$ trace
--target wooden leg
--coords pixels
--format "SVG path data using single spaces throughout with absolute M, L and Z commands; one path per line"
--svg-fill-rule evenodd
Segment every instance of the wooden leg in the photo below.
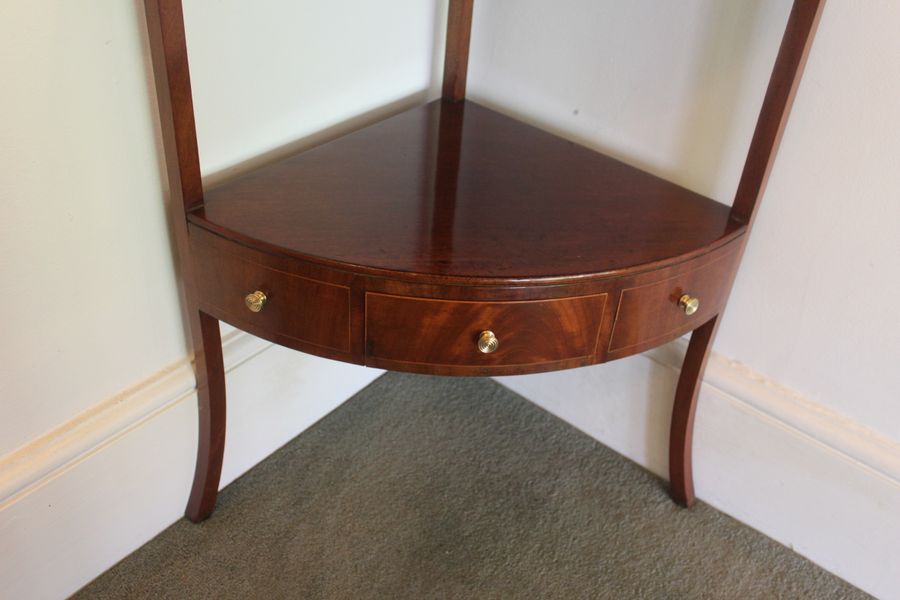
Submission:
M 225 381 L 221 339 L 218 320 L 200 311 L 194 337 L 195 365 L 198 388 L 199 438 L 194 480 L 186 511 L 186 517 L 196 523 L 209 517 L 215 507 L 222 465 L 225 439 L 226 407 Z
M 690 507 L 695 501 L 692 471 L 692 443 L 694 418 L 701 380 L 710 350 L 718 325 L 719 319 L 718 315 L 693 331 L 677 385 L 671 423 L 669 456 L 670 490 L 673 500 L 682 506 Z

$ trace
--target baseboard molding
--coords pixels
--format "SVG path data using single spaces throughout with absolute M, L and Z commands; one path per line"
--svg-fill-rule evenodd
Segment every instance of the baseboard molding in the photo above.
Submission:
M 192 477 L 197 441 L 197 418 L 195 380 L 189 357 L 104 402 L 0 459 L 0 596 L 21 599 L 66 597 L 182 517 Z M 330 361 L 285 349 L 233 329 L 222 337 L 229 396 L 226 450 L 221 483 L 223 487 L 346 400 L 378 376 L 382 371 Z
M 62 470 L 124 435 L 142 423 L 193 394 L 196 383 L 192 364 L 193 356 L 187 356 L 182 360 L 170 365 L 128 389 L 99 403 L 65 423 L 0 458 L 0 510 Z M 223 355 L 226 373 L 269 348 L 271 343 L 233 329 L 223 339 Z
M 781 426 L 789 428 L 817 443 L 854 461 L 900 486 L 900 444 L 820 404 L 810 401 L 798 393 L 754 371 L 750 367 L 713 352 L 709 358 L 704 377 L 704 385 L 730 396 L 733 400 L 774 420 Z M 678 373 L 687 348 L 687 341 L 683 339 L 647 352 L 644 356 Z
M 891 558 L 900 554 L 900 444 L 765 377 L 746 366 L 714 353 L 709 360 L 700 394 L 694 437 L 694 470 L 697 495 L 702 500 L 784 544 L 860 588 L 880 598 L 900 598 L 900 565 Z M 658 475 L 667 477 L 668 429 L 675 386 L 687 343 L 679 341 L 629 359 L 573 371 L 497 379 L 503 384 Z

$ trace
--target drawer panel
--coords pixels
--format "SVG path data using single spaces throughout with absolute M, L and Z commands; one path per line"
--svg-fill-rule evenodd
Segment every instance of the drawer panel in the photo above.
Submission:
M 475 367 L 524 366 L 593 357 L 607 296 L 600 294 L 558 299 L 503 302 L 476 302 L 415 298 L 368 292 L 366 296 L 366 340 L 367 362 L 388 368 L 415 365 L 439 365 Z M 492 331 L 500 342 L 496 351 L 486 354 L 478 350 L 478 338 L 482 331 Z
M 628 288 L 622 290 L 609 345 L 609 355 L 633 353 L 660 344 L 684 334 L 701 325 L 720 311 L 726 300 L 736 265 L 738 253 L 734 247 L 715 257 L 705 257 L 702 265 L 654 282 Z M 700 303 L 696 312 L 688 315 L 679 304 L 679 299 L 685 294 L 698 299 Z
M 283 344 L 282 337 L 299 343 L 291 344 L 304 349 L 305 344 L 345 352 L 350 352 L 350 291 L 348 287 L 322 282 L 288 273 L 254 261 L 253 256 L 265 261 L 266 255 L 242 249 L 242 257 L 228 251 L 229 242 L 225 240 L 208 243 L 209 234 L 192 236 L 192 247 L 201 306 L 216 317 L 257 335 Z M 245 296 L 256 291 L 264 292 L 267 301 L 259 312 L 252 312 L 245 303 Z

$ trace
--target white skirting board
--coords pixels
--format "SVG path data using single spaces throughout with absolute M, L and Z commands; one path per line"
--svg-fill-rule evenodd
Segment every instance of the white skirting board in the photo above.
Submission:
M 882 599 L 900 599 L 900 445 L 733 362 L 713 353 L 707 366 L 695 421 L 694 456 L 695 487 L 699 498 L 789 547 L 860 588 Z M 678 373 L 687 344 L 680 340 L 648 353 L 608 364 L 569 371 L 517 377 L 501 377 L 498 381 L 660 476 L 668 477 L 668 426 Z
M 65 598 L 182 517 L 190 487 L 196 453 L 197 423 L 195 381 L 188 359 L 105 401 L 0 460 L 0 598 L 30 599 Z M 338 363 L 287 350 L 236 330 L 224 335 L 229 410 L 222 486 L 226 485 L 375 379 L 382 371 Z

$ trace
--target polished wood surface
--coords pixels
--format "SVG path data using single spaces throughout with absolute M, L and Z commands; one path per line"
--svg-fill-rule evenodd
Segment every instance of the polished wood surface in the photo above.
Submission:
M 191 337 L 198 398 L 198 445 L 194 478 L 186 509 L 186 517 L 195 522 L 206 519 L 214 508 L 219 484 L 224 450 L 226 395 L 224 369 L 218 320 L 200 311 L 185 212 L 202 204 L 203 196 L 181 2 L 177 0 L 145 0 L 145 13 L 166 167 L 165 174 L 168 181 L 168 206 L 172 233 L 175 243 L 186 317 L 185 321 Z
M 669 460 L 670 490 L 673 497 L 682 506 L 689 507 L 695 502 L 692 463 L 694 421 L 702 377 L 719 323 L 719 317 L 716 315 L 693 332 L 682 367 L 677 385 L 670 427 Z
M 743 226 L 729 219 L 728 207 L 618 161 L 472 103 L 436 101 L 258 170 L 207 191 L 205 205 L 189 215 L 190 222 L 245 244 L 353 271 L 408 279 L 457 280 L 498 283 L 541 278 L 575 279 L 587 275 L 608 275 L 656 267 L 704 252 L 742 233 Z
M 539 283 L 510 286 L 485 286 L 413 283 L 382 277 L 356 274 L 239 245 L 193 225 L 191 239 L 202 309 L 215 317 L 271 341 L 312 354 L 387 369 L 449 375 L 521 374 L 582 366 L 631 355 L 679 337 L 723 309 L 744 237 L 678 264 L 629 275 L 557 285 Z M 472 338 L 485 328 L 503 336 L 502 350 L 486 356 L 473 353 Z M 701 297 L 701 310 L 688 317 L 678 305 L 678 296 L 686 289 Z M 243 301 L 245 295 L 259 289 L 271 299 L 260 313 L 249 312 Z
M 213 314 L 229 317 L 229 322 L 246 324 L 255 330 L 269 330 L 294 339 L 300 344 L 307 344 L 346 353 L 350 352 L 350 290 L 348 286 L 337 285 L 295 275 L 248 260 L 235 253 L 221 251 L 214 245 L 195 243 L 193 247 L 201 306 Z M 245 296 L 256 291 L 262 291 L 268 299 L 260 312 L 252 312 L 245 304 Z
M 739 244 L 731 244 L 727 252 L 717 253 L 707 259 L 694 261 L 695 267 L 670 276 L 662 271 L 656 271 L 654 281 L 639 284 L 622 290 L 609 347 L 610 354 L 614 356 L 632 354 L 635 350 L 651 348 L 690 331 L 716 314 L 723 306 L 730 287 L 731 274 L 735 271 L 739 254 L 738 249 Z M 679 298 L 685 294 L 698 298 L 701 304 L 696 313 L 689 315 L 679 306 Z
M 219 321 L 206 313 L 197 312 L 202 340 L 199 353 L 195 353 L 195 367 L 198 374 L 198 449 L 193 481 L 185 516 L 195 523 L 207 519 L 214 509 L 219 486 L 224 454 L 226 415 L 226 389 Z
M 752 226 L 768 181 L 821 16 L 824 10 L 825 0 L 794 0 L 751 143 L 733 204 L 731 219 Z M 670 467 L 671 493 L 674 499 L 684 506 L 691 506 L 695 498 L 692 464 L 692 445 L 694 418 L 704 370 L 721 317 L 720 313 L 694 332 L 683 364 L 677 388 L 671 424 L 669 461 Z M 729 294 L 736 272 L 736 267 L 723 287 Z M 737 259 L 738 264 L 746 243 L 746 237 L 741 244 Z
M 450 0 L 448 10 L 448 25 L 447 29 L 442 92 L 444 100 L 459 101 L 465 98 L 469 50 L 474 0 Z
M 179 216 L 178 222 L 182 222 L 181 214 L 203 204 L 203 194 L 190 79 L 181 0 L 145 0 L 145 9 L 157 94 L 169 184 L 169 192 L 175 213 Z
M 348 362 L 445 375 L 513 374 L 574 367 L 620 358 L 666 342 L 695 328 L 676 392 L 669 446 L 673 497 L 687 506 L 694 500 L 691 461 L 693 421 L 702 374 L 779 143 L 824 1 L 795 0 L 759 119 L 733 208 L 464 99 L 474 1 L 450 0 L 443 90 L 444 98 L 204 191 L 201 183 L 181 0 L 144 0 L 171 198 L 170 205 L 197 371 L 200 432 L 195 477 L 186 515 L 194 521 L 205 519 L 214 507 L 223 457 L 225 426 L 225 384 L 218 319 L 290 348 Z M 482 329 L 494 330 L 502 342 L 494 354 L 477 354 L 476 339 Z M 270 301 L 260 314 L 251 312 L 242 304 L 245 294 L 263 290 Z M 701 310 L 689 317 L 677 305 L 683 292 L 701 297 Z
M 366 342 L 367 364 L 383 368 L 424 372 L 456 372 L 451 367 L 469 367 L 468 373 L 474 375 L 491 375 L 520 372 L 533 366 L 552 367 L 554 363 L 589 364 L 593 361 L 607 298 L 606 294 L 533 301 L 503 302 L 474 302 L 416 298 L 370 293 L 366 297 Z M 488 354 L 478 351 L 477 340 L 482 331 L 492 331 L 500 341 L 497 350 Z
M 394 370 L 447 375 L 514 375 L 583 366 L 631 355 L 679 337 L 723 309 L 745 236 L 677 264 L 632 274 L 560 284 L 530 283 L 497 286 L 423 283 L 354 273 L 244 246 L 191 224 L 191 244 L 201 309 L 218 319 L 276 343 L 319 356 Z M 475 352 L 474 338 L 483 330 L 493 330 L 502 340 L 500 350 L 487 356 Z M 701 298 L 701 308 L 696 315 L 685 315 L 677 300 L 686 289 Z M 250 312 L 243 298 L 258 289 L 269 298 L 261 313 Z

